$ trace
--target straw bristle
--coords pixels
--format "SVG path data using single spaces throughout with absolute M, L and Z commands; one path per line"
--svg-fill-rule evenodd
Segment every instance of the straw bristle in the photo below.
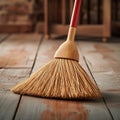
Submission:
M 66 99 L 77 98 L 97 98 L 101 97 L 101 94 L 99 90 L 95 84 L 93 84 L 93 83 L 87 74 L 77 61 L 65 59 L 54 59 L 48 63 L 35 73 L 31 75 L 28 79 L 17 85 L 13 88 L 12 87 L 12 91 L 16 93 L 29 95 L 45 97 L 56 98 L 68 98 Z

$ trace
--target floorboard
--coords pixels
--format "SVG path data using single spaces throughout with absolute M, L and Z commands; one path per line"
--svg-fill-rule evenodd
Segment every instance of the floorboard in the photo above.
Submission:
M 31 71 L 36 55 L 37 49 L 38 51 L 39 44 L 41 40 L 42 36 L 40 35 L 35 34 L 31 35 L 21 34 L 15 34 L 5 39 L 0 45 L 0 51 L 3 51 L 1 52 L 0 53 L 0 88 L 0 120 L 12 120 L 14 117 L 17 111 L 17 109 L 19 106 L 20 95 L 15 94 L 11 92 L 10 93 L 10 88 L 14 86 L 19 82 L 23 80 L 27 77 L 28 77 Z
M 19 120 L 21 117 L 22 119 L 23 120 L 29 119 L 34 120 L 44 120 L 50 118 L 48 119 L 54 120 L 58 119 L 59 120 L 81 120 L 79 119 L 88 120 L 97 120 L 95 119 L 99 118 L 99 120 L 112 120 L 112 118 L 103 100 L 101 99 L 98 101 L 93 101 L 87 102 L 80 100 L 82 101 L 68 101 L 58 100 L 46 99 L 34 97 L 22 96 L 22 97 L 18 111 L 16 115 L 15 120 Z M 34 66 L 33 73 L 43 65 L 48 62 L 52 59 L 55 52 L 57 48 L 63 41 L 61 40 L 57 41 L 53 40 L 50 40 L 48 41 L 44 39 L 40 47 L 36 61 L 35 68 Z M 83 67 L 85 67 L 85 61 L 82 61 L 85 59 L 80 59 L 80 62 Z M 87 71 L 88 73 L 88 70 Z
M 0 67 L 5 68 L 9 67 L 13 68 L 18 67 L 16 68 L 21 67 L 28 67 L 28 68 L 32 67 L 35 57 L 39 44 L 41 40 L 42 36 L 38 34 L 30 34 L 32 35 L 26 34 L 15 34 L 11 36 L 6 40 L 0 44 L 0 51 L 3 51 L 1 52 L 0 53 Z
M 120 74 L 116 73 L 106 72 L 101 72 L 97 73 L 93 73 L 93 74 L 98 85 L 103 94 L 104 98 L 105 101 L 107 106 L 108 106 L 108 108 L 110 111 L 114 119 L 115 120 L 119 120 L 120 118 Z
M 108 112 L 103 102 L 101 101 L 93 101 L 89 102 L 77 101 L 70 101 L 50 99 L 46 99 L 33 97 L 23 96 L 21 100 L 20 104 L 15 120 L 35 120 L 95 120 L 99 118 L 99 120 L 112 120 L 111 117 Z
M 10 91 L 8 90 L 19 82 L 23 80 L 27 77 L 29 76 L 31 69 L 0 69 L 0 91 Z
M 104 72 L 108 71 L 112 72 L 116 72 L 120 71 L 120 63 L 119 65 L 120 57 L 120 43 L 108 43 L 104 44 L 106 43 L 85 42 L 80 42 L 79 45 L 82 53 L 85 57 L 89 65 L 89 66 L 93 72 Z
M 82 51 L 84 55 L 88 65 L 92 73 L 94 78 L 100 89 L 103 94 L 104 100 L 107 107 L 111 115 L 114 120 L 119 120 L 120 118 L 120 62 L 119 64 L 120 58 L 120 52 L 119 54 L 120 48 L 120 43 L 105 43 L 107 44 L 101 43 L 86 43 L 84 42 L 79 44 Z M 89 44 L 89 47 L 84 47 L 87 46 L 88 46 Z
M 12 118 L 13 118 L 17 107 L 19 102 L 20 96 L 20 95 L 15 94 L 10 91 L 10 87 L 11 88 L 17 84 L 19 82 L 23 80 L 27 77 L 29 76 L 31 70 L 29 69 L 0 69 L 0 120 L 12 120 Z
M 0 91 L 0 120 L 12 120 L 16 109 L 17 105 L 19 101 L 20 96 L 12 93 L 10 92 L 5 92 L 1 91 L 3 92 Z
M 14 120 L 98 120 L 96 119 L 103 120 L 120 120 L 120 62 L 119 64 L 120 58 L 120 42 L 114 43 L 111 42 L 107 43 L 88 41 L 76 41 L 79 50 L 80 56 L 80 64 L 86 71 L 95 82 L 98 86 L 103 95 L 103 99 L 95 100 L 87 100 L 89 101 L 81 100 L 69 100 L 47 99 L 38 97 L 26 96 L 21 96 L 10 92 L 10 88 L 17 84 L 19 82 L 27 78 L 30 74 L 34 72 L 47 63 L 53 59 L 54 54 L 56 50 L 59 46 L 65 39 L 48 39 L 50 40 L 43 39 L 42 35 L 36 34 L 14 34 L 2 39 L 5 39 L 0 42 L 0 57 L 0 120 L 12 120 L 14 117 Z M 1 41 L 1 35 L 0 38 Z
M 4 41 L 8 36 L 11 36 L 8 34 L 0 34 L 0 43 Z

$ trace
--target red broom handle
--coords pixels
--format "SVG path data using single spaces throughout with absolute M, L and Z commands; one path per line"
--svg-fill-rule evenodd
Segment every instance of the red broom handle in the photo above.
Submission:
M 82 0 L 75 0 L 74 6 L 71 19 L 70 26 L 71 27 L 76 27 L 78 23 L 78 20 L 81 6 Z

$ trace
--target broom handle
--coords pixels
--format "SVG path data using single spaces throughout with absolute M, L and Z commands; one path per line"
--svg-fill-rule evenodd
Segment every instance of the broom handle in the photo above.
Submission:
M 76 32 L 76 28 L 78 23 L 78 19 L 80 14 L 80 11 L 82 0 L 75 0 L 74 5 L 74 6 L 71 19 L 70 25 L 69 29 L 68 36 L 67 40 L 70 41 L 74 41 L 75 34 Z

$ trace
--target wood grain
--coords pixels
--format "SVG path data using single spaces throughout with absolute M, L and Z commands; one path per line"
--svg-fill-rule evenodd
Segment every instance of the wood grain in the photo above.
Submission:
M 120 58 L 120 53 L 119 55 L 120 48 L 120 44 L 118 43 L 111 43 L 113 44 L 107 43 L 106 44 L 100 43 L 87 43 L 81 42 L 79 45 L 87 61 L 87 63 L 95 79 L 95 80 L 103 94 L 104 100 L 114 120 L 119 120 L 120 118 L 120 62 L 119 64 Z M 85 46 L 87 47 L 82 47 Z
M 7 62 L 5 63 L 10 63 L 6 65 L 8 66 L 2 66 L 1 65 L 2 69 L 0 69 L 0 120 L 12 120 L 17 109 L 20 98 L 20 95 L 15 94 L 11 92 L 10 93 L 10 88 L 12 87 L 19 82 L 23 80 L 27 77 L 29 76 L 32 67 L 33 61 L 34 61 L 37 50 L 37 48 L 39 45 L 40 39 L 41 41 L 41 36 L 39 35 L 29 35 L 21 34 L 19 35 L 13 35 L 4 41 L 0 44 L 0 51 L 3 51 L 1 52 L 0 53 L 0 57 L 1 57 L 0 61 L 3 60 L 4 63 L 7 59 Z M 16 64 L 16 68 L 13 64 L 13 58 L 18 61 L 15 61 L 19 63 L 20 63 L 21 59 L 26 59 L 23 57 L 25 57 L 23 53 L 19 54 L 18 50 L 19 51 L 25 51 L 22 49 L 24 49 L 29 52 L 30 49 L 32 51 L 28 54 L 25 55 L 29 55 L 26 57 L 30 57 L 32 59 L 31 63 L 32 64 L 27 67 L 24 65 L 27 63 L 20 65 L 21 64 Z M 12 53 L 8 56 L 7 56 L 10 51 Z M 5 60 L 3 56 L 3 54 L 6 58 Z M 16 54 L 13 53 L 17 52 L 16 53 Z M 21 56 L 21 58 L 18 57 Z M 6 68 L 9 67 L 11 68 Z M 11 62 L 10 60 L 11 58 Z
M 13 117 L 18 103 L 19 101 L 20 96 L 12 93 L 10 92 L 1 92 L 0 90 L 0 120 L 12 120 Z
M 29 73 L 30 73 L 30 69 L 0 69 L 0 120 L 12 120 L 15 113 L 16 109 L 17 108 L 20 97 L 20 95 L 15 94 L 11 92 L 10 93 L 10 88 L 17 84 L 19 82 L 23 80 L 27 77 L 28 77 Z
M 34 71 L 38 69 L 42 66 L 47 63 L 54 58 L 54 54 L 57 49 L 59 46 L 63 41 L 64 40 L 53 40 L 51 39 L 47 40 L 45 38 L 41 44 L 40 48 L 38 52 L 38 55 L 36 61 L 35 66 L 33 70 Z
M 9 35 L 7 34 L 0 34 L 0 43 L 6 39 Z
M 9 90 L 12 86 L 28 77 L 31 71 L 31 67 L 33 64 L 33 62 L 26 67 L 26 64 L 21 64 L 23 65 L 17 67 L 13 66 L 9 68 L 7 67 L 0 69 L 0 120 L 12 120 L 15 113 L 15 120 L 20 120 L 18 119 L 27 120 L 43 120 L 47 119 L 54 120 L 58 119 L 59 120 L 98 120 L 96 119 L 103 120 L 119 120 L 120 118 L 120 63 L 119 65 L 120 57 L 119 53 L 120 49 L 120 43 L 98 43 L 93 41 L 82 42 L 76 41 L 79 50 L 80 56 L 80 63 L 88 73 L 90 75 L 90 71 L 94 78 L 104 97 L 104 99 L 96 100 L 92 101 L 78 100 L 73 101 L 53 99 L 48 99 L 26 96 L 22 96 L 21 101 L 20 96 L 12 93 Z M 32 52 L 26 55 L 31 57 L 35 60 L 35 55 L 37 51 L 36 45 L 38 47 L 39 42 L 34 40 L 36 35 L 25 35 L 22 34 L 18 35 L 13 35 L 4 40 L 0 45 L 0 51 L 1 49 L 0 55 L 9 52 L 13 48 L 18 50 L 24 48 L 28 51 L 34 45 Z M 33 72 L 37 70 L 43 65 L 49 62 L 53 57 L 56 50 L 59 46 L 65 39 L 52 39 L 48 40 L 44 39 L 40 45 L 35 65 Z M 86 62 L 90 69 L 90 70 L 86 66 Z M 39 35 L 38 38 L 40 40 L 41 37 Z M 84 62 L 83 55 L 86 60 Z M 19 100 L 20 100 L 20 104 L 18 106 Z M 16 57 L 20 55 L 16 54 Z
M 0 91 L 9 91 L 11 87 L 12 87 L 18 83 L 19 82 L 23 80 L 27 77 L 29 76 L 30 72 L 31 69 L 0 69 Z
M 38 53 L 34 68 L 33 67 L 33 72 L 37 70 L 42 66 L 47 63 L 54 58 L 54 55 L 59 46 L 66 40 L 66 38 L 64 39 L 57 39 L 59 40 L 55 39 L 50 39 L 48 40 L 44 38 L 43 42 L 42 42 L 39 50 Z M 81 52 L 79 47 L 78 46 L 79 55 L 79 59 L 80 59 L 79 63 L 82 65 L 85 70 L 88 70 L 83 59 Z M 76 45 L 79 44 L 76 40 Z
M 34 97 L 22 96 L 22 97 L 18 111 L 16 115 L 16 120 L 20 119 L 21 118 L 24 120 L 28 119 L 35 120 L 41 120 L 48 119 L 48 118 L 52 120 L 58 119 L 59 120 L 67 120 L 65 119 L 72 120 L 87 120 L 87 119 L 91 120 L 95 120 L 99 118 L 101 120 L 112 120 L 112 119 L 102 99 L 97 101 L 88 101 L 90 102 L 84 101 L 69 101 L 50 99 L 46 99 Z M 37 59 L 34 70 L 32 71 L 35 72 L 41 66 L 46 63 L 51 59 L 53 58 L 54 53 L 61 42 L 64 42 L 60 40 L 47 40 L 49 41 L 44 40 L 41 45 L 39 50 Z M 81 63 L 85 65 L 85 62 L 83 62 Z M 84 59 L 80 59 L 81 62 Z
M 107 40 L 107 38 L 111 36 L 111 23 L 111 0 L 102 1 L 102 4 L 97 4 L 97 1 L 95 4 L 95 1 L 84 0 L 83 4 L 85 9 L 84 10 L 84 15 L 81 17 L 86 20 L 81 23 L 85 23 L 85 25 L 78 25 L 79 32 L 77 32 L 78 35 L 89 36 L 99 37 L 103 37 L 102 41 L 103 40 L 105 43 Z M 52 12 L 49 12 L 53 7 L 53 5 L 57 6 L 59 4 L 60 7 L 60 3 L 62 0 L 58 2 L 58 1 L 51 4 L 52 3 L 47 0 L 46 0 L 42 3 L 44 3 L 44 15 L 45 13 L 44 20 L 45 24 L 44 25 L 44 31 L 45 35 L 52 34 L 52 33 L 57 34 L 63 34 L 61 35 L 67 34 L 67 29 L 69 22 L 68 23 L 69 15 L 71 12 L 72 8 L 73 0 L 69 2 L 67 1 L 66 0 L 68 8 L 67 6 L 66 13 L 67 13 L 65 16 L 64 7 L 60 10 L 59 15 L 57 13 L 57 9 L 55 6 L 54 8 L 56 11 Z M 55 22 L 54 19 L 55 17 L 60 18 L 58 17 L 61 16 L 62 16 L 62 22 L 58 21 L 61 19 L 57 19 Z M 104 19 L 102 21 L 100 20 L 100 22 L 101 24 L 96 23 L 97 21 L 97 16 L 100 19 Z M 97 9 L 98 6 L 101 6 L 98 8 L 102 8 L 102 11 Z M 67 12 L 68 9 L 70 9 L 70 12 Z M 65 6 L 64 2 L 63 5 L 64 6 Z M 51 16 L 53 17 L 48 17 Z M 87 20 L 87 25 L 86 23 Z M 96 13 L 97 11 L 97 15 Z M 65 18 L 66 16 L 66 20 Z M 98 16 L 99 15 L 101 16 Z M 91 29 L 92 28 L 94 29 Z
M 110 44 L 110 43 L 103 44 L 103 43 L 88 42 L 84 43 L 86 42 L 80 42 L 79 44 L 81 51 L 84 55 L 89 65 L 89 66 L 93 72 L 98 72 L 102 71 L 101 72 L 105 71 L 114 72 L 118 73 L 120 70 L 120 63 L 119 65 L 120 57 L 120 53 L 119 55 L 120 48 L 120 44 L 118 43 L 114 43 Z
M 88 36 L 101 37 L 103 34 L 103 25 L 88 25 L 90 26 L 86 25 L 80 25 L 82 26 L 78 26 L 77 29 L 77 35 Z M 55 34 L 59 34 L 66 35 L 68 33 L 68 29 L 69 25 L 54 24 L 51 26 L 50 32 Z
M 13 23 L 15 22 L 8 24 L 4 24 L 0 25 L 0 33 L 4 33 L 2 34 L 9 33 L 9 34 L 16 33 L 30 33 L 31 32 L 33 28 L 32 27 L 33 24 L 27 21 L 28 22 L 21 23 L 18 21 L 17 23 Z
M 110 37 L 111 35 L 111 0 L 105 0 L 103 3 L 103 22 L 104 26 L 103 33 L 103 37 Z
M 93 73 L 93 74 L 97 83 L 99 87 L 103 93 L 104 98 L 109 109 L 114 119 L 115 120 L 119 120 L 120 118 L 120 71 L 119 73 L 111 72 L 107 71 L 109 72 L 105 72 Z
M 37 34 L 32 35 L 34 34 L 29 35 L 25 34 L 16 34 L 11 36 L 5 41 L 0 44 L 0 51 L 3 51 L 1 52 L 0 53 L 0 67 L 4 68 L 9 67 L 31 67 L 34 61 L 34 60 L 38 46 L 42 36 Z
M 45 119 L 54 120 L 88 120 L 96 120 L 98 117 L 99 119 L 100 120 L 111 120 L 110 116 L 106 109 L 106 108 L 103 103 L 104 102 L 99 101 L 87 103 L 88 102 L 76 101 L 71 101 L 57 100 L 37 98 L 33 97 L 23 96 L 21 101 L 20 106 L 17 113 L 16 118 L 15 120 L 19 120 L 20 119 L 25 120 L 29 119 L 34 120 L 47 120 Z
M 61 10 L 62 14 L 62 24 L 64 25 L 66 22 L 66 1 L 64 0 L 62 0 L 62 12 Z
M 105 99 L 108 107 L 109 108 L 112 115 L 114 119 L 115 120 L 119 120 L 120 118 L 120 89 L 118 90 L 119 92 L 116 92 L 112 91 L 108 93 L 104 94 Z

